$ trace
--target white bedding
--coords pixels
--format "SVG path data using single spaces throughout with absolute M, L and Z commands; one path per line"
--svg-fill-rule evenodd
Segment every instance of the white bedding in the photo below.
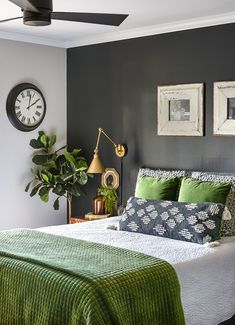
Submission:
M 119 216 L 110 219 L 80 223 L 78 224 L 48 227 L 37 229 L 44 232 L 76 238 L 133 250 L 137 251 L 166 260 L 174 266 L 176 270 L 181 284 L 182 296 L 182 301 L 187 325 L 216 325 L 232 317 L 235 313 L 235 237 L 228 237 L 220 240 L 221 245 L 214 248 L 204 247 L 202 245 L 148 235 L 107 229 L 108 225 L 118 225 Z

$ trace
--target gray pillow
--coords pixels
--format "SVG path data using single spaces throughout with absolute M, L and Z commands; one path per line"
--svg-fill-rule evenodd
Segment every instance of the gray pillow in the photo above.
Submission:
M 231 214 L 232 218 L 231 220 L 225 220 L 223 221 L 223 225 L 221 231 L 221 235 L 224 236 L 231 236 L 235 235 L 235 176 L 229 175 L 223 175 L 214 173 L 206 172 L 192 172 L 191 177 L 199 180 L 204 181 L 219 183 L 229 183 L 232 185 L 231 189 L 229 193 L 225 204 L 229 210 Z
M 125 231 L 135 232 L 164 237 L 201 244 L 213 241 L 220 238 L 220 231 L 222 220 L 222 216 L 224 209 L 224 205 L 217 203 L 188 203 L 172 201 L 162 201 L 148 200 L 132 197 L 128 201 L 126 207 L 119 223 L 120 230 Z

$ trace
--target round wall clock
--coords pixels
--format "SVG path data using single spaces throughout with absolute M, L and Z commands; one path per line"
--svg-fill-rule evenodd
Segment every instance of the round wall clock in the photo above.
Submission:
M 43 120 L 45 116 L 46 110 L 46 104 L 45 99 L 43 95 L 39 89 L 35 85 L 28 83 L 23 83 L 14 87 L 10 92 L 7 99 L 6 108 L 8 117 L 13 126 L 19 130 L 27 132 L 36 129 L 40 125 Z

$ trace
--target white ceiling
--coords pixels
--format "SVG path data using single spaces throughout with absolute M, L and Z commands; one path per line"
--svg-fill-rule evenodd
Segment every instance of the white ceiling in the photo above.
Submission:
M 22 20 L 17 20 L 0 24 L 0 38 L 9 39 L 61 47 L 65 48 L 90 44 L 156 34 L 167 32 L 221 24 L 235 22 L 235 0 L 127 0 L 54 0 L 54 11 L 113 13 L 129 14 L 129 17 L 118 27 L 106 26 L 73 22 L 53 21 L 52 25 L 43 27 L 31 27 L 23 25 Z M 0 20 L 18 16 L 21 16 L 21 9 L 7 0 L 1 0 L 0 7 Z

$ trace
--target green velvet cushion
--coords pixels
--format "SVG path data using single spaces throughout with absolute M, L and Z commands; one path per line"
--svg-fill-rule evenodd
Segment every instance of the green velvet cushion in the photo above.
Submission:
M 205 182 L 198 180 L 190 178 L 184 178 L 181 184 L 178 201 L 183 202 L 199 203 L 208 202 L 219 203 L 226 204 L 226 199 L 228 195 L 231 188 L 231 185 L 227 183 L 221 183 Z
M 181 179 L 177 177 L 173 178 L 160 178 L 146 177 L 142 177 L 137 180 L 135 195 L 136 197 L 151 200 L 167 200 L 176 201 L 177 199 L 178 189 L 180 180 Z

